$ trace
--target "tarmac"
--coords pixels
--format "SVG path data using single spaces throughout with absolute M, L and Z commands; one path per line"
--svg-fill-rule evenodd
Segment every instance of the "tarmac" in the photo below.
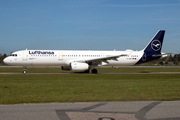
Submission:
M 132 101 L 130 102 L 86 102 L 64 103 L 52 103 L 30 104 L 25 104 L 5 105 L 0 105 L 0 120 L 180 120 L 180 101 Z
M 99 74 L 180 74 L 180 72 L 99 72 L 101 73 L 96 73 Z M 91 73 L 74 72 L 59 72 L 57 73 L 25 73 L 28 74 L 93 74 Z M 22 74 L 24 73 L 16 72 L 0 72 L 0 76 L 2 74 L 7 74 L 5 75 L 12 74 Z

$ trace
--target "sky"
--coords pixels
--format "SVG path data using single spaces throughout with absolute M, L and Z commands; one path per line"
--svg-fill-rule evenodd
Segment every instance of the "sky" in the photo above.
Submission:
M 162 49 L 162 52 L 169 53 L 169 52 L 180 53 L 180 0 L 109 0 L 0 0 L 0 53 L 3 54 L 5 53 L 9 55 L 12 52 L 28 49 L 31 50 L 99 50 L 124 50 L 128 49 L 137 50 L 142 50 L 159 30 L 164 30 L 166 31 Z

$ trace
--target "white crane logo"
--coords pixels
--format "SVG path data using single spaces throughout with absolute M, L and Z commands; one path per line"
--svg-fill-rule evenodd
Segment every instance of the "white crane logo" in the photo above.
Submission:
M 152 40 L 151 47 L 154 51 L 159 51 L 161 48 L 161 42 L 158 40 L 154 40 L 153 42 Z

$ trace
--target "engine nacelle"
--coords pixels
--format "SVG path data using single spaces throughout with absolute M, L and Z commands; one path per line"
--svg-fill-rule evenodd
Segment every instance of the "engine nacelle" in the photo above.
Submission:
M 89 69 L 89 65 L 86 63 L 73 62 L 72 64 L 71 62 L 71 70 L 75 71 L 79 71 L 88 70 Z
M 71 66 L 61 66 L 61 69 L 64 70 L 68 70 L 77 71 L 81 71 L 88 70 L 89 69 L 89 65 L 86 63 L 85 63 L 74 62 L 69 65 Z

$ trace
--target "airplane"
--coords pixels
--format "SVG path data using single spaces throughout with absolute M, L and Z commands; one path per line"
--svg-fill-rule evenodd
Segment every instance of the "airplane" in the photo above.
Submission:
M 172 53 L 161 53 L 161 50 L 163 42 L 165 31 L 166 30 L 159 30 L 156 34 L 143 50 L 137 51 L 130 50 L 122 51 L 95 51 L 85 50 L 87 51 L 81 50 L 26 50 L 28 49 L 14 52 L 9 56 L 4 59 L 3 62 L 8 65 L 19 66 L 23 66 L 24 68 L 23 72 L 24 74 L 28 71 L 26 71 L 27 66 L 61 66 L 62 71 L 63 70 L 80 71 L 84 71 L 85 73 L 89 73 L 90 71 L 95 74 L 98 72 L 96 68 L 96 67 L 103 66 L 131 66 L 147 62 L 158 59 L 161 59 L 166 57 L 170 54 L 174 54 Z

